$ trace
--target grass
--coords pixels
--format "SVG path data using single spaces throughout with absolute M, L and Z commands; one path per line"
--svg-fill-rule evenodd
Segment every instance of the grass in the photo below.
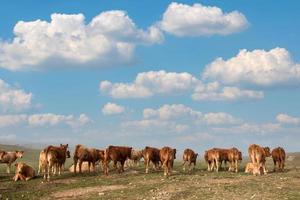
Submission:
M 124 174 L 119 174 L 113 171 L 110 172 L 109 176 L 105 176 L 102 171 L 90 174 L 86 173 L 75 175 L 66 171 L 60 176 L 53 177 L 50 182 L 45 182 L 40 176 L 28 182 L 13 182 L 11 179 L 13 174 L 9 175 L 5 174 L 5 165 L 0 165 L 0 193 L 3 199 L 104 199 L 197 199 L 290 199 L 300 199 L 300 153 L 291 153 L 286 163 L 286 170 L 282 173 L 270 173 L 264 176 L 254 176 L 246 174 L 242 172 L 246 161 L 243 162 L 239 174 L 223 171 L 216 173 L 211 173 L 206 171 L 206 165 L 202 160 L 198 162 L 195 170 L 191 172 L 183 172 L 180 160 L 175 163 L 173 175 L 168 178 L 164 177 L 162 171 L 157 172 L 152 170 L 149 174 L 145 174 L 143 165 L 126 170 Z M 17 146 L 0 146 L 0 149 L 12 149 L 25 150 L 24 156 L 21 160 L 31 165 L 37 170 L 39 150 L 28 149 Z M 268 170 L 273 168 L 271 160 L 268 160 Z M 71 165 L 71 158 L 66 165 L 67 166 Z

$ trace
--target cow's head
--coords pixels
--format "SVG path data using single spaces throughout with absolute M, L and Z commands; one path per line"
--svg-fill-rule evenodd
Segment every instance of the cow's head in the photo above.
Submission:
M 22 173 L 23 169 L 24 169 L 25 163 L 21 162 L 15 164 L 16 169 L 16 173 Z
M 24 151 L 15 151 L 16 155 L 18 158 L 22 158 L 24 153 Z
M 6 151 L 0 151 L 0 162 L 6 153 L 7 155 Z
M 264 148 L 265 155 L 266 157 L 270 157 L 271 156 L 270 149 L 269 147 L 264 147 L 263 150 Z

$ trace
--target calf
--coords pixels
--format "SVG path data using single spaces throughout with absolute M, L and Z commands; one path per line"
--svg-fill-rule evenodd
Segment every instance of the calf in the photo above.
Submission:
M 145 168 L 145 172 L 148 173 L 149 171 L 149 166 L 150 162 L 152 162 L 155 169 L 158 169 L 160 165 L 161 162 L 160 157 L 160 149 L 152 147 L 150 147 L 146 146 L 142 152 L 144 160 Z
M 259 145 L 253 144 L 249 146 L 248 151 L 249 157 L 252 163 L 255 164 L 255 163 L 260 165 L 263 168 L 264 174 L 267 174 L 266 165 L 265 167 L 266 159 L 266 158 L 271 156 L 270 149 L 269 147 L 260 147 Z
M 64 145 L 61 144 L 60 146 L 51 146 L 53 145 L 48 146 L 45 150 L 46 164 L 47 165 L 46 170 L 44 174 L 44 179 L 46 179 L 50 180 L 50 173 L 53 168 L 54 168 L 54 170 L 53 174 L 55 175 L 57 170 L 58 170 L 58 174 L 61 175 L 62 166 L 63 166 L 66 160 L 68 148 L 68 144 Z
M 74 173 L 76 173 L 77 164 L 78 162 L 79 173 L 81 173 L 82 163 L 84 162 L 88 162 L 88 170 L 90 173 L 90 166 L 92 163 L 93 171 L 95 171 L 95 166 L 96 162 L 98 162 L 102 161 L 103 164 L 104 156 L 104 151 L 102 150 L 97 149 L 93 148 L 87 148 L 82 145 L 78 144 L 80 145 L 76 145 L 73 158 L 74 162 Z
M 1 163 L 7 164 L 7 173 L 10 173 L 11 165 L 12 163 L 16 161 L 17 158 L 22 158 L 24 153 L 24 151 L 2 151 L 2 153 L 0 153 L 2 156 L 1 155 L 0 159 L 1 157 L 0 162 Z
M 163 147 L 160 151 L 160 159 L 162 163 L 162 167 L 164 168 L 164 175 L 167 176 L 171 174 L 171 171 L 173 167 L 174 159 L 176 159 L 176 149 L 175 149 L 168 147 Z
M 263 167 L 256 163 L 247 163 L 245 170 L 245 173 L 252 173 L 254 175 L 263 175 L 264 171 L 263 172 Z
M 33 178 L 34 176 L 35 178 L 35 172 L 33 168 L 23 162 L 20 162 L 15 164 L 16 168 L 16 172 L 14 177 L 13 178 L 14 181 L 22 180 L 23 182 L 24 180 L 27 181 Z
M 219 162 L 220 158 L 219 151 L 214 148 L 215 149 L 210 149 L 206 151 L 205 150 L 204 157 L 204 158 L 208 166 L 207 170 L 209 171 L 213 171 L 214 170 L 218 172 L 219 170 Z
M 124 172 L 124 165 L 125 161 L 131 157 L 131 155 L 132 147 L 118 146 L 113 146 L 111 145 L 105 150 L 104 155 L 104 172 L 107 176 L 108 174 L 108 166 L 110 161 L 113 161 L 114 165 L 114 168 L 117 169 L 117 163 L 119 162 L 121 165 L 119 169 L 118 170 L 119 174 L 120 172 Z
M 275 173 L 276 169 L 276 165 L 278 165 L 278 169 L 281 171 L 285 170 L 284 169 L 285 159 L 286 155 L 285 151 L 282 147 L 278 147 L 274 149 L 273 149 L 271 153 L 273 159 L 274 165 L 274 170 L 273 170 Z
M 235 171 L 237 174 L 238 170 L 238 162 L 242 160 L 242 154 L 237 148 L 233 147 L 234 148 L 229 149 L 228 154 L 228 158 L 230 165 L 228 171 Z
M 196 153 L 192 150 L 190 149 L 186 149 L 184 150 L 183 159 L 183 169 L 185 172 L 186 168 L 185 170 L 186 164 L 187 161 L 189 165 L 189 172 L 191 169 L 190 170 L 191 164 L 193 164 L 193 168 L 194 168 L 196 164 L 196 160 L 198 155 L 198 153 Z

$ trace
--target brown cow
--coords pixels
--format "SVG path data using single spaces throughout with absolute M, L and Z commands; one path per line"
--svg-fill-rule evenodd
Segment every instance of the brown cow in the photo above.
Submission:
M 24 153 L 24 151 L 2 151 L 2 158 L 0 159 L 0 163 L 8 164 L 7 165 L 7 173 L 10 173 L 11 165 L 12 163 L 16 161 L 17 158 L 22 158 Z
M 110 161 L 113 161 L 114 167 L 116 170 L 117 168 L 117 164 L 119 161 L 121 165 L 119 169 L 118 170 L 119 174 L 120 172 L 124 172 L 124 165 L 125 161 L 131 157 L 131 155 L 132 147 L 118 146 L 114 146 L 110 145 L 105 151 L 104 156 L 104 171 L 107 176 L 108 174 L 108 166 Z
M 274 170 L 273 170 L 275 173 L 276 169 L 276 165 L 278 165 L 278 169 L 281 171 L 285 170 L 284 169 L 285 159 L 286 155 L 285 151 L 282 147 L 278 147 L 274 149 L 273 149 L 271 153 L 273 159 L 274 165 Z
M 101 150 L 93 148 L 87 148 L 82 145 L 78 144 L 75 149 L 73 158 L 74 162 L 74 173 L 76 173 L 77 164 L 78 162 L 79 173 L 81 173 L 82 164 L 84 161 L 88 162 L 88 170 L 90 173 L 90 167 L 92 163 L 93 171 L 95 171 L 95 169 L 96 162 L 102 161 L 102 165 L 103 164 L 104 156 L 104 150 Z
M 224 167 L 225 169 L 228 161 L 229 163 L 229 157 L 228 157 L 230 149 L 229 151 L 229 149 L 217 148 L 212 148 L 215 150 L 219 152 L 219 166 L 221 169 L 223 161 L 225 166 Z
M 153 163 L 153 167 L 157 170 L 159 167 L 161 162 L 160 157 L 160 149 L 152 147 L 146 146 L 143 151 L 142 150 L 144 160 L 145 168 L 145 172 L 148 173 L 149 171 L 149 167 L 151 161 Z
M 253 144 L 251 145 L 250 145 L 248 149 L 249 157 L 252 163 L 256 163 L 260 165 L 263 168 L 264 174 L 267 174 L 266 165 L 265 167 L 266 159 L 266 158 L 271 156 L 270 149 L 269 147 L 260 147 L 259 145 Z
M 238 172 L 238 162 L 242 160 L 242 154 L 237 148 L 233 147 L 234 148 L 229 149 L 228 154 L 228 158 L 230 165 L 228 171 L 233 171 Z
M 193 168 L 194 168 L 196 164 L 196 160 L 198 155 L 198 153 L 196 153 L 192 150 L 188 148 L 184 150 L 183 159 L 183 170 L 184 172 L 186 170 L 185 166 L 186 168 L 186 162 L 188 162 L 189 166 L 189 171 L 191 170 L 190 168 L 192 163 L 193 164 Z
M 13 178 L 14 181 L 16 181 L 20 180 L 25 181 L 23 180 L 27 181 L 35 177 L 35 172 L 33 168 L 23 162 L 20 162 L 15 164 L 16 168 L 16 173 L 14 177 Z
M 61 175 L 62 166 L 63 166 L 66 160 L 68 148 L 68 144 L 64 145 L 61 144 L 60 146 L 51 146 L 53 145 L 48 146 L 45 150 L 47 167 L 46 168 L 46 173 L 44 173 L 44 179 L 46 179 L 50 180 L 50 173 L 53 168 L 54 168 L 54 170 L 53 174 L 55 175 L 57 170 L 58 170 L 58 174 Z M 46 174 L 47 172 L 47 176 Z
M 205 150 L 204 157 L 204 158 L 208 166 L 208 171 L 212 171 L 214 170 L 218 172 L 219 168 L 219 160 L 220 158 L 219 151 L 215 149 L 210 149 L 206 151 Z
M 7 152 L 5 151 L 0 151 L 0 164 L 1 162 L 1 161 L 3 157 Z
M 160 151 L 160 159 L 162 163 L 162 167 L 164 168 L 164 175 L 167 176 L 171 174 L 171 171 L 173 167 L 174 159 L 176 159 L 176 149 L 175 149 L 168 147 L 163 147 Z

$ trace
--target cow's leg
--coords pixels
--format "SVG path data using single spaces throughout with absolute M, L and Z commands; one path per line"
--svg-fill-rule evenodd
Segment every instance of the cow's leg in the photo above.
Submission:
M 216 172 L 220 171 L 219 170 L 219 163 L 218 159 L 215 159 Z
M 277 171 L 276 170 L 276 166 L 277 164 L 275 159 L 273 159 L 274 167 L 273 172 Z
M 79 159 L 75 158 L 73 159 L 74 163 L 73 166 L 74 164 L 74 170 L 73 170 L 76 175 L 76 171 L 78 160 Z
M 191 171 L 191 166 L 192 162 L 190 160 L 189 163 L 189 169 L 187 170 Z
M 235 160 L 235 171 L 237 174 L 238 170 L 238 160 Z
M 7 173 L 10 174 L 11 164 L 12 163 L 8 163 L 7 166 Z
M 80 159 L 78 164 L 79 166 L 79 173 L 82 173 L 82 165 L 83 161 L 81 160 Z
M 47 179 L 50 180 L 50 173 L 53 166 L 52 162 L 50 161 L 47 168 Z
M 88 163 L 88 172 L 90 173 L 91 162 L 89 160 Z
M 168 174 L 168 170 L 167 161 L 164 161 L 163 165 L 162 166 L 164 169 L 164 175 L 167 176 Z
M 123 161 L 120 161 L 121 165 L 120 168 L 121 166 L 121 172 L 124 172 L 124 168 L 125 160 L 121 160 Z
M 185 165 L 186 165 L 186 161 L 184 160 L 182 167 L 183 165 L 183 171 L 185 171 L 186 170 Z
M 147 158 L 146 157 L 145 161 L 144 165 L 145 163 L 145 169 L 146 167 L 145 173 L 148 173 L 149 171 L 149 159 Z

